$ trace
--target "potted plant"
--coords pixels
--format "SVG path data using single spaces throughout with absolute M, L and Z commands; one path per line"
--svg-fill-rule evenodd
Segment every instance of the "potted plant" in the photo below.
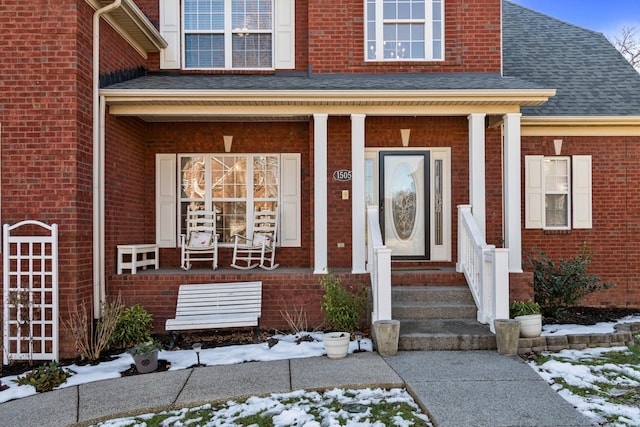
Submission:
M 531 300 L 526 301 L 513 301 L 510 305 L 510 317 L 520 322 L 520 337 L 525 338 L 531 338 L 539 336 L 541 334 L 542 326 L 542 320 L 541 309 L 538 303 Z
M 153 340 L 149 340 L 138 344 L 129 349 L 128 353 L 133 357 L 138 373 L 147 373 L 155 371 L 158 367 L 158 355 L 161 345 Z
M 361 319 L 366 307 L 366 299 L 363 285 L 356 285 L 350 288 L 342 284 L 341 280 L 329 272 L 326 276 L 320 278 L 320 283 L 324 291 L 321 306 L 321 310 L 325 312 L 327 325 L 333 330 L 323 334 L 323 340 L 327 356 L 332 359 L 340 359 L 346 357 L 349 347 L 351 333 L 359 329 Z

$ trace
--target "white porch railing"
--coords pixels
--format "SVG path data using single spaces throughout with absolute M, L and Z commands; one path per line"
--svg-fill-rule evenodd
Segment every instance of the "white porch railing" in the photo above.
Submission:
M 371 323 L 380 320 L 391 320 L 391 309 L 392 305 L 391 298 L 391 250 L 384 246 L 379 225 L 378 210 L 377 206 L 368 206 L 367 211 L 367 247 L 368 255 L 367 270 L 370 275 L 372 289 L 373 305 L 371 316 Z
M 478 308 L 477 317 L 478 322 L 490 325 L 491 331 L 495 333 L 493 321 L 497 319 L 509 319 L 509 285 L 508 258 L 509 250 L 504 248 L 497 248 L 493 245 L 487 245 L 485 240 L 472 214 L 470 205 L 459 205 L 458 210 L 458 261 L 456 265 L 456 270 L 464 274 Z

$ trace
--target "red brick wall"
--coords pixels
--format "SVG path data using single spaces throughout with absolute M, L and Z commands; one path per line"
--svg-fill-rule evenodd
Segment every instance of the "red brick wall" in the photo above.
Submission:
M 531 137 L 523 138 L 522 155 L 554 155 L 553 139 L 563 139 L 562 155 L 592 155 L 592 183 L 593 229 L 575 229 L 564 232 L 555 232 L 536 229 L 525 229 L 523 219 L 523 250 L 531 252 L 535 248 L 540 248 L 555 261 L 560 258 L 571 259 L 580 252 L 583 242 L 588 242 L 589 248 L 595 252 L 589 272 L 598 276 L 605 281 L 616 283 L 614 288 L 591 295 L 584 300 L 584 304 L 602 306 L 640 307 L 640 265 L 638 261 L 640 253 L 640 236 L 638 232 L 640 225 L 640 173 L 637 166 L 640 159 L 637 137 Z
M 499 73 L 501 65 L 501 19 L 500 0 L 445 0 L 445 60 L 429 62 L 418 61 L 398 62 L 365 62 L 364 21 L 364 0 L 327 1 L 323 0 L 296 0 L 296 71 L 307 71 L 310 65 L 315 73 L 369 73 L 478 72 Z M 154 24 L 158 22 L 158 0 L 137 0 L 138 5 Z M 147 66 L 152 70 L 159 70 L 159 54 L 150 54 Z M 243 74 L 247 71 L 235 71 Z
M 414 72 L 487 72 L 496 73 L 500 72 L 501 55 L 501 31 L 500 0 L 446 0 L 445 5 L 445 60 L 429 62 L 365 62 L 364 21 L 364 2 L 360 0 L 345 0 L 337 2 L 328 2 L 324 0 L 309 0 L 308 22 L 309 46 L 309 63 L 313 68 L 313 73 L 391 73 Z
M 292 273 L 282 274 L 276 271 L 265 273 L 255 272 L 245 280 L 258 280 L 263 282 L 262 313 L 260 324 L 263 329 L 289 330 L 284 315 L 287 312 L 292 315 L 298 310 L 303 308 L 310 328 L 315 328 L 323 325 L 325 314 L 320 308 L 323 291 L 319 283 L 319 276 L 311 273 Z M 141 304 L 154 316 L 153 328 L 156 333 L 163 333 L 166 318 L 174 318 L 179 284 L 188 283 L 217 283 L 229 281 L 229 277 L 219 273 L 191 274 L 175 274 L 166 273 L 162 274 L 138 275 L 119 275 L 110 278 L 110 292 L 121 295 L 125 305 Z M 338 271 L 334 274 L 348 285 L 359 283 L 369 287 L 369 279 L 367 274 L 356 275 Z

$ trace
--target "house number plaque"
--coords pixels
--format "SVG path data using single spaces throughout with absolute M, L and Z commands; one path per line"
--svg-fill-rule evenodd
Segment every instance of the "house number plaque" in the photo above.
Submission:
M 343 182 L 346 181 L 350 181 L 352 178 L 352 172 L 351 170 L 347 170 L 341 169 L 343 170 L 336 170 L 333 172 L 333 176 L 334 180 Z

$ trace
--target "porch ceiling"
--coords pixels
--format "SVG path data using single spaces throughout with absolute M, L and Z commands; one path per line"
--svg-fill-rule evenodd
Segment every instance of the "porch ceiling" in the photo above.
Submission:
M 283 120 L 307 120 L 312 114 L 348 115 L 354 113 L 373 115 L 423 116 L 428 115 L 465 115 L 477 112 L 489 114 L 504 114 L 519 111 L 521 106 L 534 106 L 542 104 L 555 94 L 554 90 L 530 89 L 508 90 L 431 90 L 397 91 L 309 90 L 287 91 L 199 90 L 185 91 L 163 90 L 135 90 L 103 89 L 99 92 L 105 97 L 110 114 L 120 116 L 135 116 L 149 122 L 178 121 Z

